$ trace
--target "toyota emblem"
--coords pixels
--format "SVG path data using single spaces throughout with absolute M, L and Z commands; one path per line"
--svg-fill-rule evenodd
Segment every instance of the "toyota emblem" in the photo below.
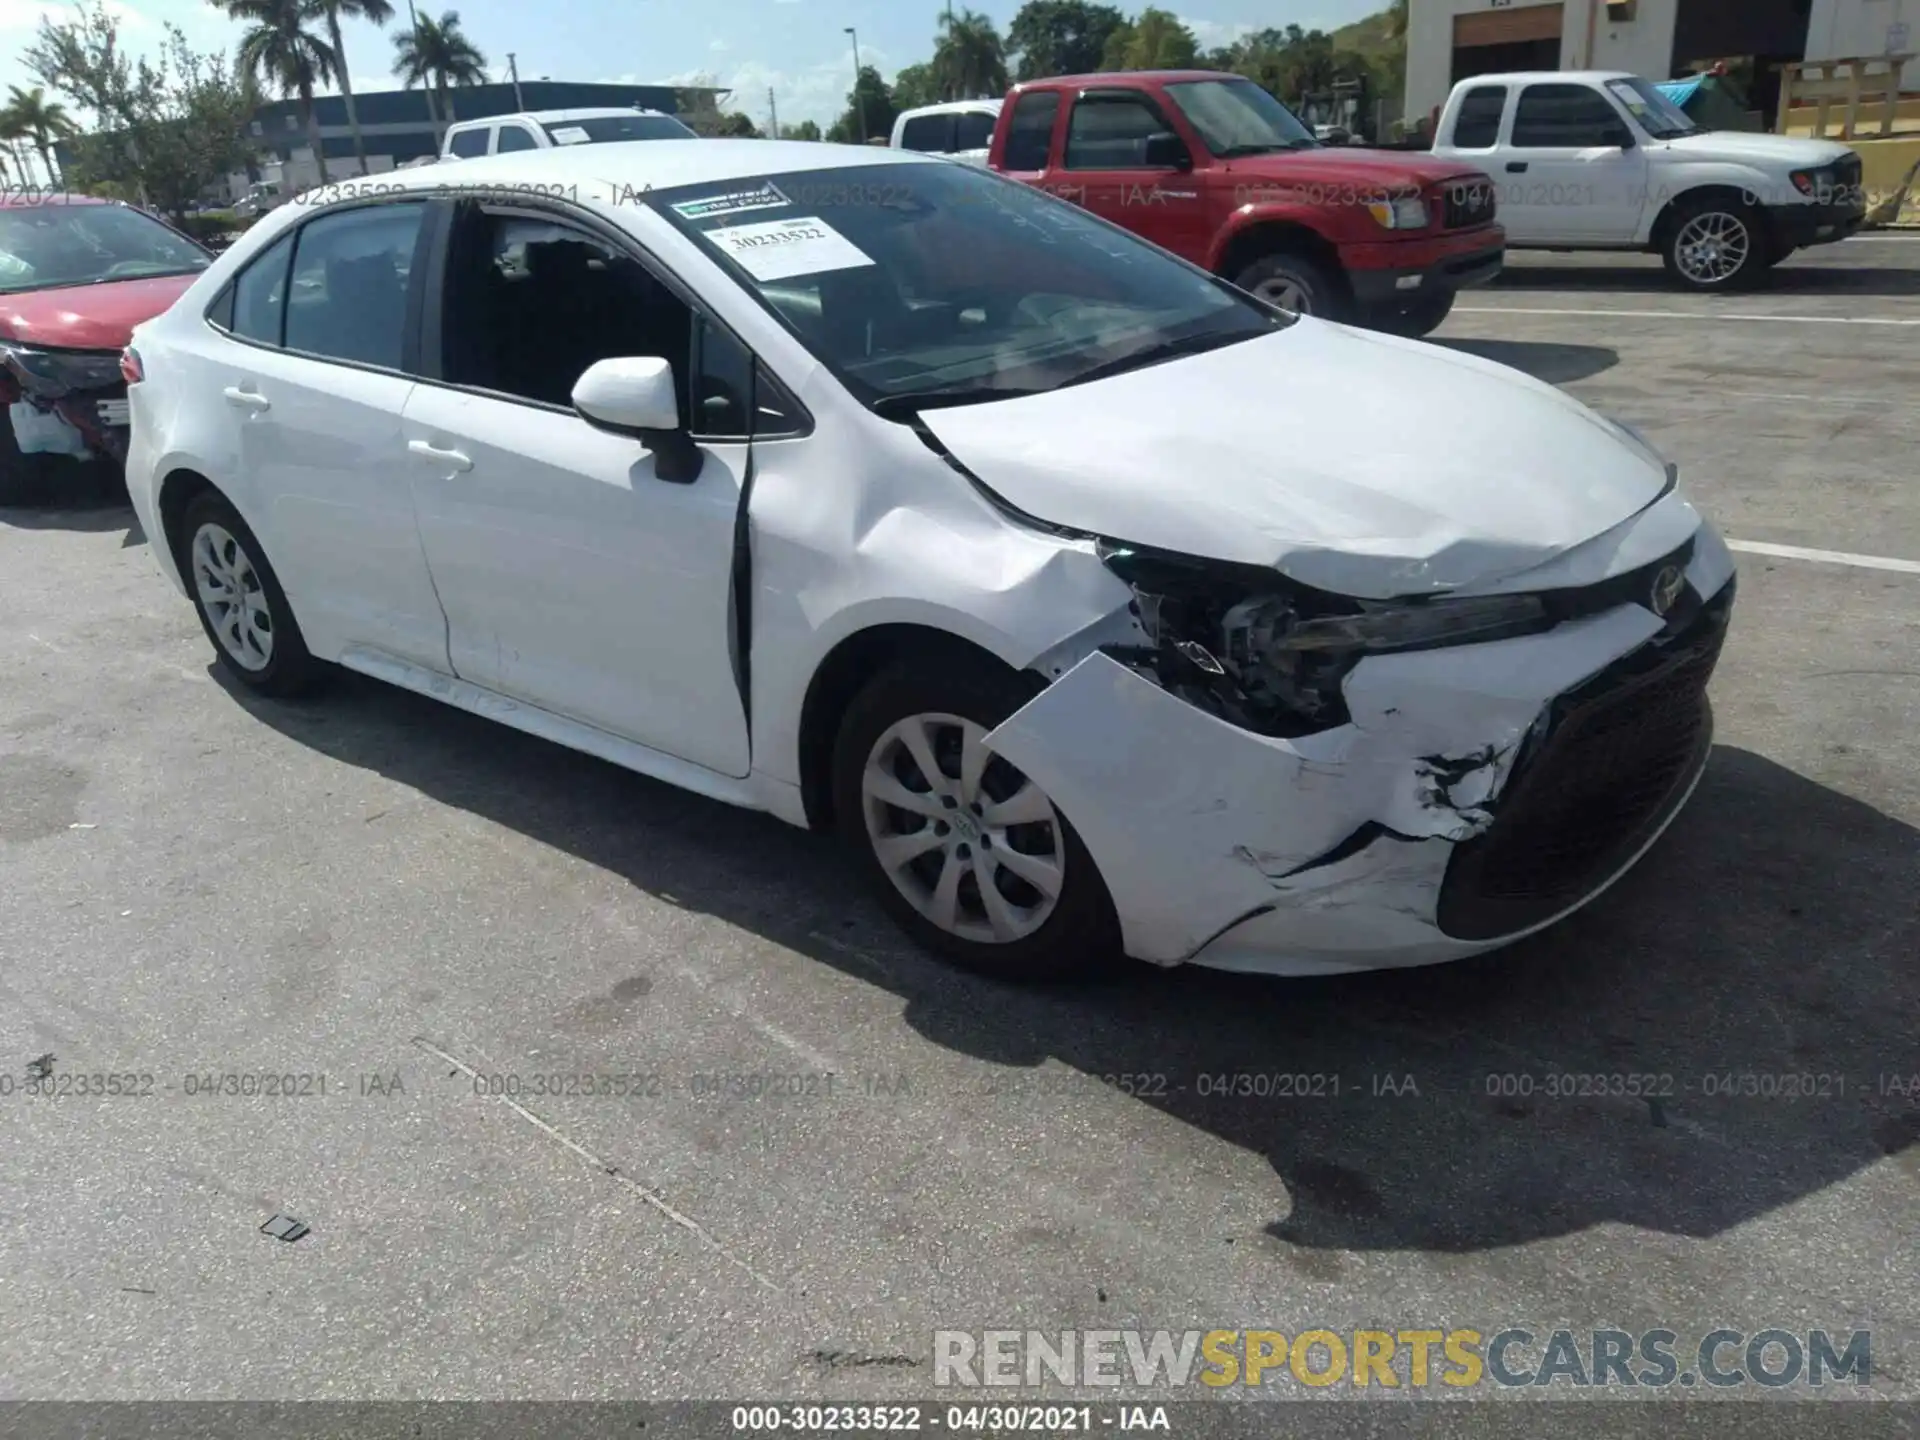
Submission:
M 1650 607 L 1656 615 L 1663 618 L 1667 616 L 1679 599 L 1686 582 L 1684 573 L 1680 567 L 1668 564 L 1657 573 L 1652 582 L 1649 599 Z

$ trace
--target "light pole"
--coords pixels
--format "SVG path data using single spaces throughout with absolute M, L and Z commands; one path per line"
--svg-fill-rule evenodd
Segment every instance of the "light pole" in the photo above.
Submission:
M 858 143 L 865 145 L 868 140 L 868 134 L 863 92 L 860 85 L 861 69 L 856 31 L 854 27 L 845 27 L 845 32 L 851 38 L 855 68 L 855 79 L 854 94 L 859 131 Z
M 524 111 L 525 107 L 518 77 L 516 56 L 514 52 L 509 52 L 508 56 L 510 76 L 515 96 L 516 110 Z

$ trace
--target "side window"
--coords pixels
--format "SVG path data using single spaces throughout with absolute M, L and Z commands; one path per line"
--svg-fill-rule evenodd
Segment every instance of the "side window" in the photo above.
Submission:
M 292 269 L 284 341 L 287 350 L 396 370 L 403 369 L 403 344 L 407 315 L 407 285 L 426 204 L 395 202 L 320 216 L 301 227 Z
M 1472 89 L 1463 97 L 1455 123 L 1452 144 L 1459 148 L 1492 148 L 1497 144 L 1500 124 L 1508 94 L 1506 86 L 1485 86 Z
M 755 437 L 768 439 L 805 433 L 810 423 L 805 411 L 763 365 L 755 365 Z
M 633 257 L 588 232 L 536 214 L 473 208 L 463 211 L 449 259 L 448 292 L 442 305 L 441 374 L 447 381 L 554 406 L 570 407 L 573 385 L 590 365 L 607 358 L 650 356 L 668 359 L 674 368 L 683 420 L 691 415 L 688 380 L 693 356 L 694 318 L 688 306 Z
M 457 132 L 451 136 L 449 144 L 450 154 L 460 158 L 473 158 L 486 154 L 490 131 L 490 127 L 481 127 L 470 130 Z
M 223 287 L 205 313 L 205 317 L 209 323 L 219 329 L 230 333 L 234 328 L 235 287 L 232 282 Z
M 955 149 L 961 151 L 985 149 L 989 147 L 996 122 L 996 115 L 984 112 L 968 112 L 957 116 Z
M 1523 89 L 1516 110 L 1510 144 L 1517 148 L 1577 148 L 1618 144 L 1629 132 L 1616 110 L 1601 94 L 1585 86 L 1570 84 L 1534 84 Z
M 1065 168 L 1091 170 L 1145 168 L 1147 141 L 1150 136 L 1172 130 L 1155 108 L 1137 98 L 1089 96 L 1076 101 L 1071 115 L 1066 145 Z
M 506 153 L 539 148 L 531 133 L 521 125 L 504 125 L 500 128 L 495 153 Z
M 1052 135 L 1060 103 L 1060 94 L 1056 91 L 1039 91 L 1025 94 L 1016 102 L 1009 126 L 1003 161 L 1008 171 L 1041 171 L 1048 166 Z
M 277 347 L 281 344 L 283 319 L 286 307 L 287 274 L 293 247 L 293 235 L 289 234 L 278 241 L 243 270 L 234 283 L 232 333 L 238 338 Z
M 927 153 L 949 154 L 954 148 L 954 116 L 950 114 L 935 114 L 915 117 L 903 124 L 901 148 Z

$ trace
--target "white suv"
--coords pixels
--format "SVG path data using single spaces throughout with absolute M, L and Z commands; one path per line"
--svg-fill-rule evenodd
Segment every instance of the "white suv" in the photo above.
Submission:
M 490 154 L 592 143 L 637 140 L 695 138 L 695 132 L 671 115 L 638 107 L 614 107 L 512 113 L 457 123 L 447 128 L 441 159 L 474 158 Z

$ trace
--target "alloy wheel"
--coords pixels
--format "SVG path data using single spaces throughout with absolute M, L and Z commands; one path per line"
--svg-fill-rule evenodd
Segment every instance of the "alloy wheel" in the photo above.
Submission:
M 1312 299 L 1310 291 L 1295 278 L 1285 274 L 1279 274 L 1261 282 L 1255 289 L 1254 294 L 1262 300 L 1278 308 L 1297 314 L 1312 314 Z
M 1066 846 L 1063 823 L 1050 800 L 1030 778 L 985 747 L 986 727 L 955 715 L 932 713 L 908 716 L 888 728 L 875 740 L 860 780 L 867 840 L 889 881 L 919 914 L 943 931 L 969 941 L 1002 945 L 1031 936 L 1049 920 L 1059 902 L 1065 875 Z
M 195 532 L 190 549 L 192 571 L 197 597 L 223 650 L 237 664 L 251 672 L 263 671 L 272 660 L 274 643 L 273 624 L 268 601 L 258 571 L 239 541 L 223 526 L 208 521 Z
M 1692 217 L 1685 223 L 1675 241 L 1675 260 L 1680 271 L 1688 280 L 1701 285 L 1722 284 L 1737 275 L 1745 265 L 1752 247 L 1752 237 L 1748 227 L 1739 216 L 1722 211 L 1710 211 Z

